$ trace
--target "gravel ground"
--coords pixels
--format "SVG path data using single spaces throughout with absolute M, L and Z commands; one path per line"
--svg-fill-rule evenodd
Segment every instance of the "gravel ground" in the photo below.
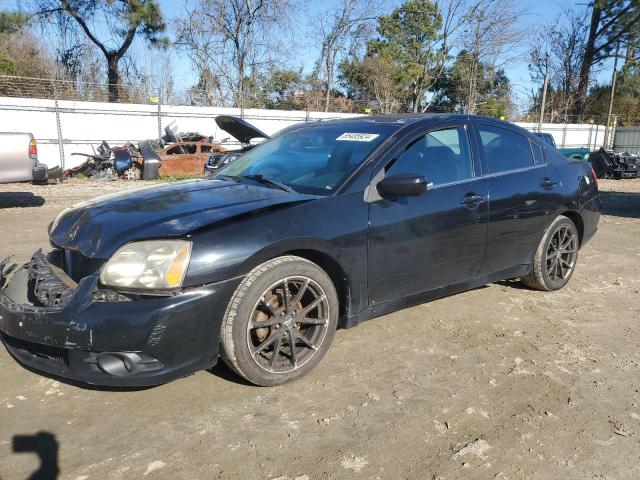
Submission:
M 361 479 L 609 479 L 640 479 L 640 180 L 600 182 L 606 213 L 595 238 L 581 251 L 577 269 L 567 288 L 553 294 L 527 290 L 517 283 L 499 283 L 371 320 L 354 329 L 339 331 L 328 355 L 312 373 L 296 383 L 276 388 L 256 388 L 240 382 L 223 364 L 156 388 L 133 391 L 111 391 L 84 389 L 35 374 L 17 365 L 4 350 L 0 351 L 0 479 L 23 479 L 39 468 L 39 452 L 49 472 L 58 468 L 63 479 L 158 478 Z M 15 253 L 17 260 L 26 260 L 36 248 L 47 248 L 46 226 L 60 210 L 76 202 L 114 190 L 138 186 L 128 182 L 98 183 L 76 181 L 52 186 L 0 185 L 0 257 Z

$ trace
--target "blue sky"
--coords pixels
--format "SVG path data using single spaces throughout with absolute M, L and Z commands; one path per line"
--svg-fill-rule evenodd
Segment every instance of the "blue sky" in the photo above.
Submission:
M 535 39 L 534 28 L 557 20 L 565 9 L 572 7 L 585 8 L 586 0 L 580 0 L 576 2 L 568 0 L 538 0 L 534 1 L 520 0 L 514 0 L 518 10 L 522 12 L 520 28 L 525 32 L 520 45 L 516 47 L 523 52 L 519 59 L 508 64 L 505 68 L 508 76 L 512 83 L 514 95 L 518 103 L 526 103 L 530 90 L 535 86 L 532 82 L 528 69 L 526 52 Z M 310 70 L 319 53 L 319 49 L 311 42 L 303 40 L 309 38 L 309 31 L 310 27 L 308 18 L 296 18 L 296 22 L 294 35 L 302 39 L 300 43 L 301 47 L 293 60 L 295 64 L 303 66 L 306 72 Z M 194 0 L 159 0 L 165 14 L 169 17 L 176 17 L 184 13 L 185 5 L 191 4 Z M 340 4 L 340 0 L 303 0 L 305 11 L 309 12 L 309 17 L 320 11 L 325 11 Z M 175 65 L 177 78 L 191 74 L 191 69 L 187 62 L 178 61 Z M 382 12 L 389 12 L 402 2 L 397 0 L 380 0 Z M 605 68 L 596 77 L 598 81 L 607 81 L 610 74 L 609 69 Z
M 585 9 L 586 0 L 573 1 L 567 0 L 538 0 L 534 1 L 514 0 L 517 9 L 521 12 L 520 27 L 524 33 L 521 42 L 516 48 L 522 52 L 518 59 L 504 67 L 512 83 L 514 96 L 519 105 L 526 103 L 530 90 L 534 87 L 528 71 L 526 52 L 535 39 L 534 28 L 557 20 L 564 9 L 573 6 Z M 296 66 L 302 66 L 306 72 L 310 71 L 319 53 L 317 45 L 311 38 L 312 27 L 310 18 L 319 12 L 328 10 L 339 4 L 341 0 L 297 0 L 301 5 L 295 17 L 291 33 L 298 48 L 290 53 L 291 57 L 287 60 Z M 174 75 L 176 82 L 182 87 L 186 87 L 194 83 L 194 73 L 189 61 L 183 54 L 173 54 Z M 184 15 L 187 6 L 194 4 L 194 0 L 158 0 L 167 19 L 173 19 Z M 20 0 L 0 0 L 0 8 L 6 9 L 23 8 L 28 2 Z M 379 0 L 381 12 L 389 12 L 402 1 L 400 0 Z M 147 56 L 148 49 L 141 42 L 134 46 L 138 59 Z M 610 67 L 606 65 L 596 77 L 599 82 L 609 81 Z M 149 63 L 153 65 L 153 53 Z

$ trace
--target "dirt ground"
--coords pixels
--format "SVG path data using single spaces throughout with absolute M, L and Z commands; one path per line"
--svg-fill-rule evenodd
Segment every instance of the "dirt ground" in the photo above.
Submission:
M 375 319 L 353 329 L 339 331 L 327 358 L 309 375 L 296 383 L 272 389 L 243 385 L 223 364 L 159 387 L 135 391 L 109 391 L 84 389 L 37 375 L 21 367 L 2 349 L 0 353 L 0 479 L 23 479 L 39 468 L 39 454 L 49 472 L 59 469 L 61 479 L 159 478 L 286 479 L 306 480 L 344 478 L 369 479 L 639 479 L 640 470 L 640 180 L 600 182 L 606 212 L 597 235 L 581 252 L 575 274 L 566 289 L 553 293 L 530 291 L 515 283 L 496 284 Z M 39 247 L 47 248 L 46 226 L 60 210 L 78 201 L 119 188 L 130 188 L 130 183 L 97 184 L 85 181 L 52 186 L 0 185 L 0 258 L 12 253 L 24 261 Z

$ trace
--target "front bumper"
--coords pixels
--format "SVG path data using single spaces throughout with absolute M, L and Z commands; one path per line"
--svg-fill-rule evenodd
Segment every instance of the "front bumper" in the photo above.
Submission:
M 217 362 L 220 324 L 229 299 L 239 280 L 232 280 L 183 291 L 173 296 L 155 297 L 128 297 L 98 288 L 98 273 L 85 277 L 77 285 L 49 263 L 41 252 L 37 252 L 29 263 L 14 272 L 6 286 L 6 264 L 0 265 L 0 335 L 7 349 L 18 361 L 31 369 L 89 384 L 109 386 L 147 386 L 160 384 L 212 366 Z

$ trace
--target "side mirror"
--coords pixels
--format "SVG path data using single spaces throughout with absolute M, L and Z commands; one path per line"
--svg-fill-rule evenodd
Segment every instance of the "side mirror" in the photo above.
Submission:
M 381 197 L 386 198 L 392 198 L 412 196 L 418 196 L 424 193 L 427 188 L 427 181 L 425 175 L 413 174 L 398 174 L 386 177 L 377 184 L 377 190 Z

